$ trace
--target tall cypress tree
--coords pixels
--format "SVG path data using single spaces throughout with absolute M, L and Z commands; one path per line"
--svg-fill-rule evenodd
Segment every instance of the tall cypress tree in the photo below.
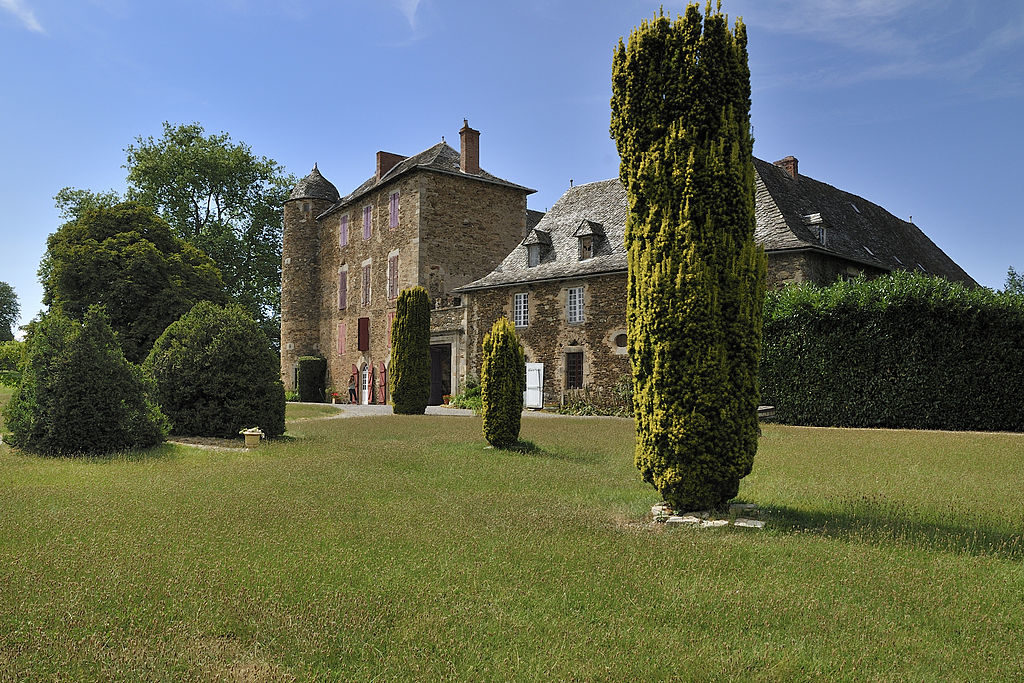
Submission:
M 526 389 L 526 372 L 524 351 L 511 321 L 502 316 L 493 325 L 490 332 L 485 334 L 482 347 L 481 388 L 483 433 L 487 441 L 496 448 L 512 449 L 519 441 L 524 393 Z
M 417 286 L 400 292 L 397 302 L 396 313 L 392 327 L 392 349 L 389 370 L 389 385 L 394 414 L 424 414 L 430 395 L 430 305 L 428 292 L 423 287 Z
M 678 510 L 719 506 L 737 494 L 740 479 L 750 472 L 757 444 L 757 366 L 760 356 L 765 264 L 764 251 L 754 243 L 754 174 L 749 116 L 750 91 L 745 28 L 740 20 L 730 32 L 727 17 L 709 3 L 703 14 L 695 3 L 674 21 L 661 14 L 632 31 L 627 46 L 620 41 L 614 57 L 611 131 L 621 157 L 620 176 L 630 198 L 625 238 L 629 259 L 627 321 L 637 427 L 636 464 L 642 475 Z

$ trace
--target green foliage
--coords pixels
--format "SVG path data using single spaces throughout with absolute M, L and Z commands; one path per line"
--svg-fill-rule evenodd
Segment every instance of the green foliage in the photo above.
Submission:
M 194 247 L 174 237 L 167 224 L 148 208 L 131 201 L 113 206 L 86 210 L 77 221 L 67 223 L 49 237 L 39 272 L 44 291 L 43 302 L 54 310 L 80 321 L 90 306 L 97 304 L 104 306 L 126 357 L 133 362 L 141 362 L 163 330 L 200 300 L 222 302 L 226 299 L 220 275 L 211 260 Z
M 11 286 L 5 282 L 0 282 L 0 342 L 10 341 L 14 339 L 13 329 L 18 320 L 20 313 L 20 305 L 15 292 Z
M 725 15 L 691 4 L 677 21 L 660 15 L 633 30 L 627 47 L 620 41 L 614 57 L 611 131 L 621 158 L 620 175 L 630 199 L 626 230 L 628 261 L 627 322 L 637 424 L 636 464 L 641 473 L 677 509 L 717 507 L 737 494 L 740 479 L 750 472 L 757 445 L 757 369 L 760 353 L 765 257 L 754 241 L 754 175 L 749 115 L 750 91 L 745 28 L 739 20 L 730 32 Z
M 470 375 L 466 378 L 463 390 L 451 397 L 449 404 L 451 407 L 472 410 L 479 415 L 482 409 L 482 390 L 479 381 L 475 376 Z
M 128 196 L 154 208 L 171 226 L 176 236 L 192 244 L 209 255 L 218 266 L 232 299 L 246 308 L 257 319 L 267 335 L 277 341 L 280 333 L 280 274 L 284 202 L 296 181 L 272 159 L 254 155 L 247 144 L 233 142 L 227 133 L 207 134 L 198 123 L 173 125 L 165 121 L 160 139 L 138 137 L 126 150 L 129 188 Z
M 557 409 L 558 414 L 581 416 L 591 416 L 595 415 L 623 417 L 633 417 L 633 403 L 632 380 L 631 375 L 625 374 L 609 389 L 585 386 L 581 389 L 566 391 L 564 403 Z
M 24 342 L 12 340 L 8 341 L 0 342 L 0 385 L 9 386 L 16 386 L 20 380 L 20 368 L 23 361 L 24 351 Z
M 266 336 L 246 310 L 238 305 L 218 306 L 209 302 L 201 302 L 166 329 L 156 342 L 142 369 L 155 381 L 158 401 L 172 423 L 174 434 L 192 436 L 237 437 L 240 429 L 258 425 L 267 436 L 281 435 L 285 428 L 285 394 L 279 375 L 279 360 Z
M 285 398 L 286 402 L 299 402 L 300 398 L 298 391 L 285 391 Z
M 399 294 L 396 313 L 392 328 L 392 343 L 391 362 L 389 368 L 389 387 L 395 414 L 424 414 L 430 394 L 430 301 L 426 289 L 418 286 L 403 291 Z
M 1003 292 L 1014 294 L 1024 294 L 1024 273 L 1017 273 L 1011 265 L 1008 269 Z
M 768 296 L 765 307 L 765 339 L 760 388 L 766 404 L 775 405 L 778 421 L 804 425 L 1024 431 L 1024 296 L 965 286 L 920 274 L 897 272 L 882 278 L 838 283 L 822 288 L 811 285 L 789 286 Z
M 58 210 L 62 219 L 67 222 L 73 222 L 79 220 L 89 211 L 95 209 L 109 209 L 125 200 L 115 191 L 97 192 L 65 186 L 54 196 L 55 206 Z
M 524 394 L 526 387 L 526 373 L 524 352 L 516 334 L 514 325 L 504 316 L 495 322 L 490 332 L 485 335 L 483 343 L 481 382 L 483 433 L 487 441 L 496 448 L 509 449 L 518 445 Z
M 300 402 L 323 402 L 325 398 L 325 386 L 327 362 L 324 358 L 316 356 L 303 356 L 298 358 L 298 367 L 297 388 Z
M 47 455 L 94 455 L 151 446 L 162 441 L 167 433 L 167 420 L 150 398 L 152 388 L 137 367 L 127 362 L 100 307 L 90 307 L 80 324 L 57 312 L 46 313 L 31 327 L 26 343 L 21 382 L 4 410 L 4 420 L 10 432 L 4 439 L 15 445 Z

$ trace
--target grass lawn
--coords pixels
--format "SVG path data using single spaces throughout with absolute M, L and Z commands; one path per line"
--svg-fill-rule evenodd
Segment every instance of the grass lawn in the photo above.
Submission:
M 1024 676 L 1024 498 L 1024 435 L 807 429 L 766 426 L 754 472 L 743 482 L 740 498 L 760 505 L 769 529 L 651 529 L 640 524 L 658 495 L 639 481 L 632 463 L 632 423 L 613 419 L 524 419 L 522 435 L 541 450 L 527 455 L 485 449 L 478 417 L 388 417 L 290 422 L 288 439 L 264 443 L 256 452 L 199 450 L 175 444 L 108 460 L 56 460 L 27 456 L 0 445 L 0 679 L 438 679 L 755 679 L 1008 680 Z

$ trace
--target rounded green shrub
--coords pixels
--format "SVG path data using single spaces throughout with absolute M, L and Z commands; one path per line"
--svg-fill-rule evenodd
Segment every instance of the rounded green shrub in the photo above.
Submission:
M 481 382 L 483 433 L 486 440 L 494 447 L 508 449 L 518 444 L 526 380 L 525 356 L 511 321 L 503 317 L 497 320 L 489 333 L 485 335 L 483 343 Z
M 158 402 L 172 422 L 172 434 L 193 436 L 236 437 L 241 429 L 258 425 L 267 436 L 281 435 L 285 429 L 285 395 L 279 372 L 279 361 L 268 338 L 253 318 L 239 305 L 218 306 L 208 302 L 200 302 L 178 320 L 170 325 L 157 340 L 143 366 L 144 370 L 155 382 Z
M 98 455 L 129 449 L 149 447 L 163 441 L 167 432 L 167 420 L 151 398 L 152 388 L 139 369 L 126 360 L 101 307 L 90 307 L 79 324 L 59 313 L 50 312 L 31 325 L 27 339 L 21 381 L 4 411 L 4 419 L 9 433 L 4 439 L 17 446 L 44 454 L 57 456 Z
M 299 401 L 306 402 L 325 402 L 325 389 L 327 362 L 324 358 L 317 356 L 300 356 L 298 360 L 298 375 L 297 380 Z
M 398 297 L 396 313 L 392 328 L 392 348 L 389 372 L 389 388 L 395 414 L 424 414 L 430 395 L 430 304 L 428 292 L 422 287 L 418 286 L 402 291 Z

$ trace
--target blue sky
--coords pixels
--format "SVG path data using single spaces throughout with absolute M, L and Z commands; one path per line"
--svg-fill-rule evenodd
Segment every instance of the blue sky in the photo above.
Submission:
M 617 176 L 618 158 L 608 133 L 611 55 L 616 42 L 663 3 L 638 0 L 522 0 L 498 3 L 463 0 L 174 0 L 158 3 L 119 0 L 0 0 L 0 93 L 0 242 L 4 246 L 0 277 L 18 292 L 25 323 L 42 308 L 36 272 L 48 235 L 60 225 L 51 197 L 64 185 L 97 190 L 124 188 L 124 149 L 138 136 L 159 135 L 162 121 L 199 122 L 210 132 L 225 131 L 301 178 L 314 164 L 345 193 L 372 174 L 377 149 L 412 155 L 445 137 L 456 148 L 463 117 L 481 132 L 481 166 L 499 176 L 538 189 L 529 206 L 544 211 L 569 185 Z M 1008 266 L 1024 269 L 1024 220 L 1021 213 L 1024 104 L 1024 3 L 1014 0 L 724 0 L 723 9 L 749 25 L 755 155 L 770 161 L 792 154 L 800 159 L 800 172 L 872 200 L 916 224 L 981 284 L 1001 288 Z M 683 4 L 665 3 L 666 11 L 682 11 Z

